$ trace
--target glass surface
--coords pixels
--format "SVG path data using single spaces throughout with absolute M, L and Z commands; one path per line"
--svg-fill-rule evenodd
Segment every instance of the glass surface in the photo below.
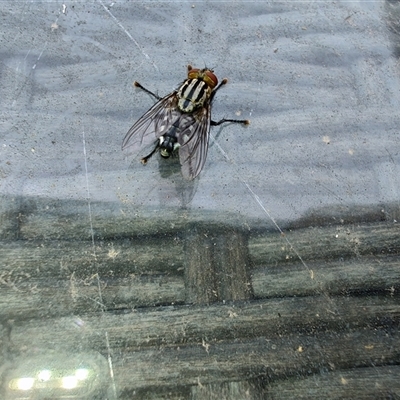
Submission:
M 330 399 L 394 399 L 400 397 L 399 320 L 400 237 L 399 232 L 400 162 L 399 147 L 399 67 L 400 1 L 388 1 L 141 2 L 100 0 L 92 2 L 66 1 L 0 1 L 0 100 L 1 104 L 0 155 L 0 399 L 6 399 Z M 165 160 L 157 153 L 145 164 L 121 151 L 122 140 L 129 129 L 156 101 L 134 85 L 134 80 L 162 97 L 176 90 L 187 77 L 187 65 L 213 69 L 219 80 L 229 78 L 212 102 L 212 118 L 250 119 L 251 125 L 225 124 L 211 128 L 207 159 L 200 175 L 192 182 L 182 178 L 178 156 Z

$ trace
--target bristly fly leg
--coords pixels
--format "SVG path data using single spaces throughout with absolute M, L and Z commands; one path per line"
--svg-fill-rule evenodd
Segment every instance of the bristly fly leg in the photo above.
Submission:
M 228 79 L 226 78 L 224 78 L 218 86 L 213 90 L 210 98 L 210 102 L 212 101 L 215 95 L 220 88 L 228 82 Z
M 211 120 L 210 125 L 213 126 L 217 126 L 222 124 L 226 122 L 235 123 L 240 123 L 245 125 L 249 125 L 251 121 L 247 120 L 225 119 L 225 118 L 219 121 L 215 121 Z M 228 78 L 224 78 L 221 82 L 213 91 L 211 95 L 210 101 L 212 101 L 217 91 L 224 85 L 228 82 Z
M 158 139 L 155 144 L 155 148 L 146 156 L 141 159 L 141 163 L 144 165 L 146 165 L 148 161 L 154 154 L 159 148 L 160 147 L 160 143 Z
M 154 97 L 158 100 L 161 100 L 161 97 L 152 92 L 141 85 L 139 82 L 135 81 L 134 83 L 134 87 L 135 86 L 141 89 L 150 95 Z
M 212 121 L 211 119 L 210 125 L 212 126 L 216 126 L 220 125 L 224 123 L 240 123 L 245 125 L 249 125 L 250 123 L 250 121 L 248 120 L 243 120 L 229 119 L 225 119 L 225 118 L 218 121 Z

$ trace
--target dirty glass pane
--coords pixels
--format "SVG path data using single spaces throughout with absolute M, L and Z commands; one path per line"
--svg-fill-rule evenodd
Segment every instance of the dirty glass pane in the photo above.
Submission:
M 367 1 L 273 1 L 251 2 L 14 1 L 0 1 L 0 100 L 1 104 L 0 149 L 0 399 L 357 399 L 400 398 L 399 261 L 399 106 L 400 2 L 395 0 Z M 157 100 L 133 85 L 137 81 L 161 98 L 175 91 L 186 78 L 188 66 L 212 69 L 220 81 L 229 78 L 212 101 L 212 119 L 250 119 L 250 125 L 230 123 L 211 127 L 207 158 L 198 178 L 189 181 L 182 176 L 179 155 L 164 160 L 157 151 L 143 166 L 139 156 L 121 152 L 122 140 L 130 128 Z M 158 137 L 154 134 L 149 143 L 154 146 Z

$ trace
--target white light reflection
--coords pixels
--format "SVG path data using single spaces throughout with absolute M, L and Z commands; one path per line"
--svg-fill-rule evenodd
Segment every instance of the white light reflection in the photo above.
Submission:
M 89 370 L 85 368 L 81 368 L 76 370 L 75 375 L 78 380 L 82 381 L 87 379 L 89 374 Z
M 62 383 L 61 387 L 65 389 L 72 389 L 76 388 L 78 384 L 78 380 L 76 376 L 67 376 L 62 378 Z
M 19 378 L 17 381 L 17 388 L 20 390 L 29 390 L 33 387 L 34 383 L 34 378 Z
M 38 374 L 38 379 L 43 382 L 49 381 L 51 377 L 51 371 L 46 369 L 47 370 L 41 370 Z

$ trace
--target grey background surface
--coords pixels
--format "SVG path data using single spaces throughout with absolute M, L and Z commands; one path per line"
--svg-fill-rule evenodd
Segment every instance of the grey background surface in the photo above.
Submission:
M 153 104 L 153 100 L 132 86 L 134 79 L 163 96 L 169 93 L 186 77 L 186 64 L 213 67 L 218 78 L 229 77 L 229 83 L 218 95 L 213 106 L 214 119 L 238 116 L 252 120 L 248 128 L 234 125 L 213 129 L 208 158 L 191 203 L 194 209 L 230 211 L 270 222 L 254 194 L 277 222 L 300 219 L 310 209 L 332 206 L 374 205 L 399 200 L 398 142 L 399 70 L 387 23 L 387 8 L 384 2 L 140 2 L 2 2 L 1 77 L 1 192 L 64 199 L 90 199 L 125 203 L 133 206 L 176 207 L 180 205 L 174 184 L 160 176 L 156 157 L 144 168 L 137 159 L 124 159 L 120 144 L 128 128 Z

